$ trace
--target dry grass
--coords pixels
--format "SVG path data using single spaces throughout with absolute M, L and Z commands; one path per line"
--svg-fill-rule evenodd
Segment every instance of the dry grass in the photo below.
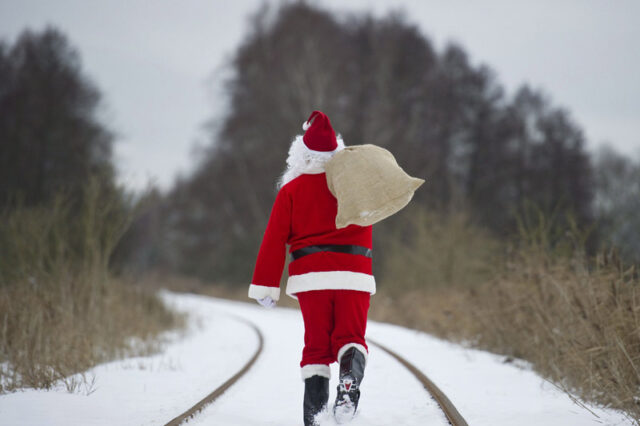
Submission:
M 71 391 L 77 384 L 76 379 L 67 377 L 105 361 L 131 355 L 146 354 L 156 349 L 157 338 L 163 331 L 178 326 L 181 320 L 168 310 L 154 294 L 123 282 L 109 281 L 96 295 L 99 300 L 89 301 L 91 296 L 86 291 L 87 284 L 83 277 L 70 276 L 56 283 L 27 282 L 0 288 L 0 347 L 0 356 L 5 364 L 0 370 L 0 393 L 24 387 L 49 388 L 61 380 Z
M 382 235 L 382 245 L 385 250 L 381 258 L 375 258 L 374 262 L 379 263 L 378 280 L 382 283 L 384 292 L 393 294 L 397 291 L 420 290 L 447 287 L 471 287 L 488 280 L 495 274 L 495 266 L 500 253 L 501 245 L 487 232 L 471 225 L 469 216 L 464 209 L 453 209 L 451 213 L 444 215 L 428 211 L 419 206 L 411 206 L 402 213 L 402 218 L 395 221 L 395 226 L 382 223 L 373 231 L 377 235 Z
M 640 281 L 632 269 L 626 269 L 604 262 L 594 269 L 575 269 L 582 261 L 574 259 L 551 259 L 539 255 L 530 254 L 511 264 L 511 269 L 493 281 L 474 288 L 458 288 L 412 291 L 400 295 L 377 297 L 372 306 L 371 318 L 396 323 L 429 332 L 447 339 L 464 342 L 469 345 L 529 361 L 536 370 L 565 390 L 586 400 L 626 411 L 637 422 L 640 418 L 639 395 L 640 377 Z
M 145 353 L 152 350 L 161 332 L 181 325 L 182 319 L 166 309 L 154 293 L 113 278 L 108 269 L 109 256 L 128 223 L 128 214 L 114 194 L 107 193 L 92 182 L 88 187 L 85 201 L 72 209 L 68 198 L 60 197 L 52 205 L 36 208 L 20 208 L 3 212 L 0 216 L 0 354 L 0 393 L 23 387 L 49 388 L 62 380 L 70 391 L 83 384 L 90 388 L 90 379 L 81 383 L 70 375 L 81 372 L 100 362 L 127 355 Z
M 636 421 L 640 420 L 639 392 L 640 386 L 640 280 L 634 270 L 602 259 L 593 266 L 583 257 L 555 257 L 540 251 L 524 251 L 519 254 L 506 273 L 498 279 L 491 290 L 482 295 L 479 301 L 478 323 L 483 328 L 477 335 L 478 346 L 526 359 L 539 371 L 567 390 L 577 393 L 582 398 L 627 411 Z
M 443 277 L 442 273 L 424 277 L 422 287 L 417 287 L 412 274 L 406 285 L 400 274 L 375 297 L 371 311 L 372 318 L 404 325 L 497 353 L 526 360 L 540 373 L 568 392 L 585 400 L 625 411 L 636 423 L 640 423 L 640 279 L 634 267 L 625 267 L 610 254 L 591 260 L 580 251 L 581 239 L 573 237 L 576 233 L 568 230 L 561 239 L 550 238 L 552 225 L 541 220 L 534 227 L 524 226 L 519 244 L 506 252 L 498 262 L 489 263 L 495 272 L 493 276 L 481 274 L 475 285 L 467 285 L 473 274 L 465 274 L 465 280 L 441 285 L 434 284 L 433 277 Z M 408 242 L 408 250 L 420 245 L 431 246 L 425 253 L 441 257 L 433 247 L 451 247 L 452 241 L 446 241 L 446 227 L 454 222 L 442 220 L 443 229 L 415 232 L 424 236 Z M 476 268 L 474 259 L 471 266 L 465 264 L 472 255 L 467 249 L 460 249 L 465 255 L 448 254 L 455 259 L 455 265 L 445 270 L 468 270 Z M 424 256 L 416 268 L 423 271 L 447 264 L 441 259 Z M 477 238 L 469 245 L 479 247 L 477 237 L 481 234 L 470 232 L 469 239 Z M 462 228 L 449 234 L 456 235 Z M 480 251 L 477 256 L 488 256 Z

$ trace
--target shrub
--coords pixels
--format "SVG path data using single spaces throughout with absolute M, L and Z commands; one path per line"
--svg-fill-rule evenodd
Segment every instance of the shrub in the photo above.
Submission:
M 51 387 L 58 381 L 108 359 L 151 349 L 156 337 L 164 330 L 179 324 L 179 319 L 166 309 L 156 295 L 116 279 L 109 273 L 109 257 L 130 221 L 131 212 L 124 206 L 122 195 L 93 181 L 87 184 L 82 203 L 60 194 L 47 206 L 11 209 L 0 213 L 0 368 L 0 391 L 8 391 L 21 387 Z

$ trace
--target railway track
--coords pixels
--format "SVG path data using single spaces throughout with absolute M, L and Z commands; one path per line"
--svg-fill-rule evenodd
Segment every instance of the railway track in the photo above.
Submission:
M 448 398 L 429 378 L 416 367 L 404 358 L 388 347 L 374 340 L 367 339 L 369 343 L 377 347 L 391 356 L 407 369 L 424 387 L 431 396 L 438 404 L 449 422 L 453 426 L 467 426 L 468 424 Z M 259 342 L 258 347 L 249 361 L 233 376 L 192 407 L 166 424 L 166 426 L 177 426 L 182 424 L 192 418 L 207 406 L 212 403 L 249 371 L 263 351 L 264 343 L 264 337 L 258 326 L 250 321 L 240 317 L 234 317 L 238 320 L 246 324 L 254 330 Z
M 177 426 L 192 418 L 219 397 L 249 371 L 262 352 L 264 345 L 264 336 L 258 327 L 253 323 L 243 318 L 234 316 L 234 318 L 246 324 L 254 330 L 258 338 L 259 343 L 257 348 L 250 360 L 233 376 L 189 409 L 166 424 L 166 426 Z
M 387 353 L 394 358 L 411 372 L 421 383 L 427 391 L 434 399 L 438 404 L 452 426 L 466 426 L 468 425 L 466 421 L 460 414 L 456 408 L 445 394 L 425 375 L 416 367 L 404 358 L 389 348 L 371 339 L 367 339 L 369 343 L 379 348 Z

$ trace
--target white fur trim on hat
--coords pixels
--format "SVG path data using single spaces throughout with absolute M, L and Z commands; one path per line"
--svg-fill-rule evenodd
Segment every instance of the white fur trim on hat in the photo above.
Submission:
M 323 152 L 310 150 L 304 143 L 302 135 L 298 135 L 292 142 L 288 151 L 287 166 L 278 183 L 278 188 L 280 188 L 302 174 L 312 174 L 325 173 L 324 164 L 336 153 L 344 149 L 345 145 L 340 135 L 336 137 L 338 147 L 333 151 Z
M 302 129 L 305 131 L 309 129 L 311 125 L 311 123 L 307 121 L 305 121 L 302 126 Z
M 311 272 L 303 274 L 289 276 L 286 289 L 286 294 L 294 298 L 296 293 L 315 290 L 353 290 L 367 292 L 373 295 L 376 291 L 375 276 L 363 273 L 348 271 L 324 271 L 322 272 Z
M 368 357 L 368 352 L 366 348 L 362 345 L 357 343 L 349 343 L 341 347 L 338 353 L 337 358 L 338 363 L 339 363 L 342 357 L 347 350 L 351 348 L 355 348 L 363 354 L 365 358 L 365 364 L 367 363 Z
M 301 367 L 301 374 L 303 382 L 306 379 L 316 375 L 330 379 L 331 377 L 331 371 L 329 365 L 321 364 L 309 364 Z
M 280 291 L 280 287 L 273 287 L 251 284 L 248 293 L 248 297 L 257 300 L 262 299 L 268 296 L 275 301 L 279 301 Z

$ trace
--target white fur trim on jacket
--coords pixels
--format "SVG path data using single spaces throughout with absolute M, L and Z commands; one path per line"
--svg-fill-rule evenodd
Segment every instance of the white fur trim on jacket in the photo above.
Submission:
M 279 301 L 280 291 L 280 287 L 273 287 L 251 284 L 248 293 L 248 297 L 256 300 L 261 299 L 268 296 L 270 297 L 275 301 Z
M 286 294 L 294 298 L 296 293 L 315 290 L 354 290 L 368 292 L 373 295 L 376 291 L 376 285 L 374 277 L 368 274 L 348 271 L 328 271 L 326 272 L 313 272 L 297 275 L 290 276 L 287 283 Z
M 357 343 L 349 343 L 340 348 L 337 357 L 338 364 L 340 360 L 346 351 L 351 348 L 355 348 L 363 354 L 365 358 L 365 364 L 367 363 L 368 357 L 368 352 L 366 348 L 362 345 Z
M 321 376 L 330 379 L 331 377 L 331 371 L 329 366 L 324 364 L 309 364 L 301 367 L 301 371 L 302 381 L 315 375 Z

